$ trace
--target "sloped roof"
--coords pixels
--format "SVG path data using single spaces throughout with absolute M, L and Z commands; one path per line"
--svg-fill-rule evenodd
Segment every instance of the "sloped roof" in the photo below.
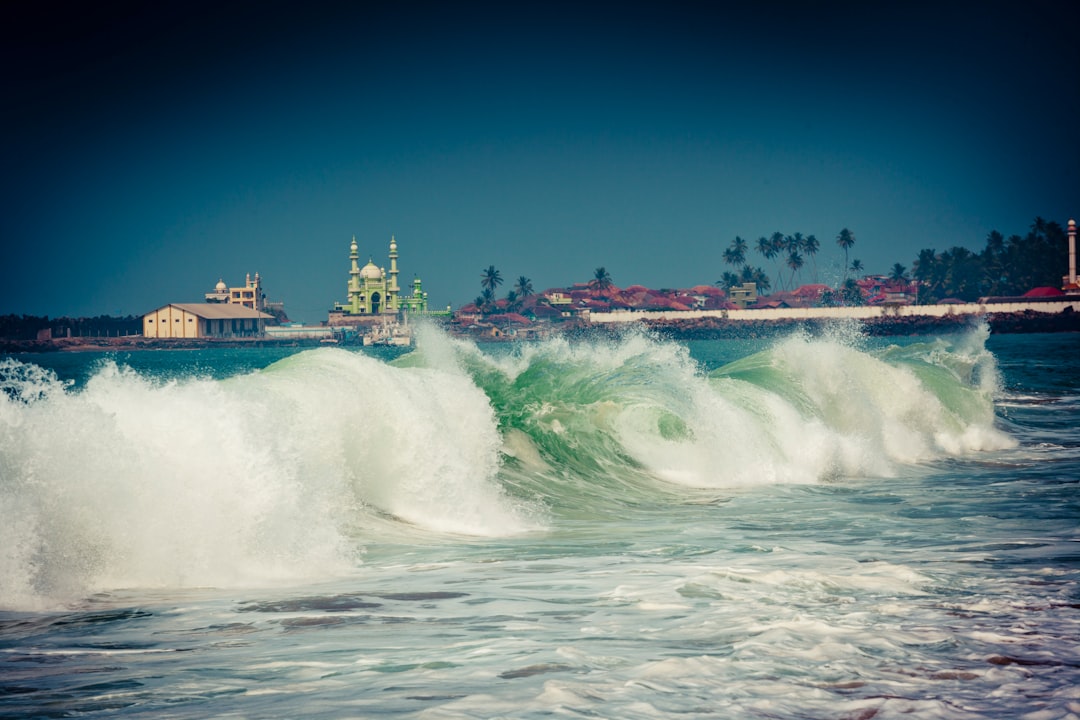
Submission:
M 513 323 L 521 325 L 528 325 L 532 322 L 527 318 L 517 313 L 503 313 L 489 316 L 488 318 L 489 322 L 496 323 Z
M 1062 296 L 1066 293 L 1057 288 L 1049 286 L 1035 287 L 1024 294 L 1023 297 L 1055 297 Z
M 833 288 L 825 284 L 807 284 L 801 286 L 795 290 L 792 294 L 796 296 L 808 297 L 816 297 Z
M 171 306 L 205 319 L 273 319 L 272 315 L 255 310 L 239 304 L 223 303 L 171 303 L 155 310 L 163 309 Z

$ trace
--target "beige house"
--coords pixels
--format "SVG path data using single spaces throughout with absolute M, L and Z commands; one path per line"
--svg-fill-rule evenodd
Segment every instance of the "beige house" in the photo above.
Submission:
M 242 305 L 255 310 L 262 311 L 266 309 L 266 303 L 260 275 L 256 271 L 254 281 L 249 273 L 246 277 L 245 285 L 241 287 L 228 287 L 220 278 L 214 291 L 204 295 L 207 303 L 228 303 Z
M 233 338 L 264 336 L 266 320 L 273 320 L 273 316 L 238 304 L 196 303 L 171 303 L 143 316 L 143 337 L 150 338 Z

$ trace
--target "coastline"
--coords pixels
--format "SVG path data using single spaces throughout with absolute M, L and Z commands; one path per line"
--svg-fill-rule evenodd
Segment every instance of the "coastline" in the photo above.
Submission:
M 894 315 L 857 319 L 864 333 L 871 336 L 902 336 L 944 334 L 960 332 L 984 320 L 989 326 L 991 334 L 1080 332 L 1080 314 L 1068 309 L 1059 313 L 1043 313 L 1030 310 L 979 314 L 961 314 L 940 316 Z M 667 337 L 681 340 L 729 337 L 756 337 L 801 328 L 816 332 L 835 324 L 838 320 L 826 318 L 800 318 L 753 320 L 735 320 L 711 317 L 683 320 L 646 321 L 642 324 Z
M 933 334 L 959 332 L 977 322 L 986 321 L 992 334 L 1080 332 L 1080 314 L 1068 308 L 1059 313 L 1044 313 L 1031 310 L 938 316 L 894 315 L 857 319 L 865 333 L 873 336 Z M 573 336 L 617 332 L 629 326 L 644 327 L 672 339 L 682 340 L 736 337 L 759 337 L 802 327 L 814 332 L 836 323 L 831 319 L 807 318 L 732 319 L 720 317 L 699 317 L 680 319 L 667 317 L 660 319 L 641 319 L 630 323 L 608 324 L 575 324 L 564 327 L 554 326 L 555 332 Z M 0 354 L 33 354 L 59 352 L 119 352 L 165 350 L 195 350 L 209 348 L 319 347 L 328 345 L 317 339 L 274 339 L 270 338 L 218 339 L 150 339 L 137 336 L 62 338 L 50 340 L 0 340 Z M 468 336 L 480 343 L 488 338 Z M 506 337 L 495 341 L 507 342 Z

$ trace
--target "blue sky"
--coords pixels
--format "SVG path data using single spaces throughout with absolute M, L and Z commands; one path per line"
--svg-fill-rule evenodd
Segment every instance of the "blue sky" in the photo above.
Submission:
M 726 269 L 720 255 L 736 235 L 753 242 L 774 232 L 814 234 L 823 246 L 816 259 L 817 279 L 835 282 L 843 273 L 835 236 L 846 226 L 858 239 L 851 253 L 871 272 L 886 272 L 895 261 L 910 267 L 920 248 L 982 247 L 989 231 L 1024 234 L 1036 215 L 1062 223 L 1080 213 L 1080 50 L 1075 12 L 1065 3 L 703 3 L 291 3 L 235 1 L 166 4 L 112 3 L 70 14 L 57 4 L 28 4 L 4 27 L 3 60 L 14 72 L 1 103 L 4 211 L 1 215 L 0 312 L 58 315 L 141 314 L 168 302 L 200 300 L 221 276 L 232 285 L 258 270 L 271 300 L 283 300 L 292 318 L 318 322 L 345 293 L 350 239 L 383 266 L 391 233 L 398 239 L 403 282 L 420 276 L 434 306 L 463 305 L 479 294 L 481 271 L 494 263 L 509 285 L 524 273 L 538 289 L 587 280 L 603 265 L 619 286 L 683 287 L 716 281 Z

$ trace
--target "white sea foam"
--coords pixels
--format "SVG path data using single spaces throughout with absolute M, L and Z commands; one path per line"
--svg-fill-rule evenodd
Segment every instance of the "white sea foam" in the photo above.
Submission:
M 962 359 L 939 350 L 941 365 L 909 358 L 893 363 L 838 340 L 797 335 L 778 343 L 760 359 L 751 376 L 737 372 L 729 376 L 722 371 L 707 381 L 688 362 L 656 362 L 658 374 L 662 366 L 665 378 L 656 384 L 647 400 L 627 404 L 615 424 L 624 447 L 658 477 L 690 486 L 711 487 L 770 483 L 808 483 L 840 476 L 891 476 L 898 466 L 977 451 L 1013 447 L 1016 441 L 995 428 L 991 393 L 997 378 L 984 352 L 977 360 L 987 367 L 976 379 L 955 370 Z M 679 436 L 664 436 L 661 423 L 666 413 L 676 413 L 686 430 Z
M 486 397 L 461 374 L 394 367 L 358 354 L 326 348 L 294 356 L 266 370 L 221 381 L 194 379 L 157 383 L 113 364 L 105 364 L 79 392 L 67 392 L 53 377 L 9 360 L 3 369 L 7 391 L 0 396 L 0 605 L 18 606 L 81 596 L 100 588 L 134 586 L 238 585 L 331 575 L 355 566 L 364 535 L 380 523 L 404 533 L 402 523 L 386 523 L 387 515 L 428 531 L 505 536 L 532 526 L 495 484 L 499 438 Z

